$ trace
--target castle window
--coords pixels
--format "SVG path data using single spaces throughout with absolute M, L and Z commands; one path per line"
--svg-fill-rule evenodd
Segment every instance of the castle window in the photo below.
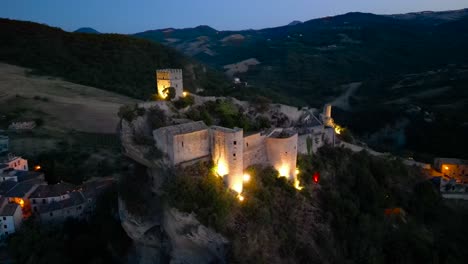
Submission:
M 184 146 L 184 142 L 182 140 L 181 144 L 183 148 Z
M 4 225 L 5 230 L 7 227 L 7 225 Z
M 233 153 L 233 156 L 236 157 L 236 153 Z
M 246 147 L 248 147 L 248 143 L 246 143 Z
M 50 216 L 53 216 L 53 212 L 50 212 Z
M 236 145 L 237 143 L 237 141 L 233 141 L 233 144 Z
M 6 220 L 6 217 L 3 217 L 3 220 Z

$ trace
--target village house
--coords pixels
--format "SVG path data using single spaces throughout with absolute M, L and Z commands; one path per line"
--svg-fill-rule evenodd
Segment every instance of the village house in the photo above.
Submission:
M 27 171 L 29 170 L 28 162 L 27 160 L 22 158 L 23 157 L 16 156 L 10 153 L 4 157 L 0 157 L 0 173 L 9 168 L 16 170 Z
M 434 169 L 439 172 L 443 174 L 444 176 L 456 179 L 460 181 L 467 181 L 468 179 L 468 160 L 457 159 L 453 158 L 436 158 L 434 161 Z
M 20 227 L 22 222 L 23 216 L 21 206 L 15 203 L 11 203 L 5 198 L 0 198 L 0 240 L 3 239 L 9 235 L 15 233 Z

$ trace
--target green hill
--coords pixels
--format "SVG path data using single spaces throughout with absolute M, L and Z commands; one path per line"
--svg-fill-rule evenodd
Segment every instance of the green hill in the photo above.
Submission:
M 211 28 L 156 30 L 139 33 L 134 35 L 171 46 L 220 70 L 226 65 L 254 58 L 260 63 L 249 67 L 247 71 L 241 72 L 246 68 L 239 64 L 232 77 L 239 77 L 250 86 L 231 92 L 237 96 L 247 98 L 254 94 L 262 94 L 284 103 L 321 107 L 325 103 L 332 102 L 349 89 L 349 83 L 358 82 L 363 84 L 345 100 L 346 107 L 337 102 L 334 115 L 339 124 L 346 126 L 373 147 L 385 151 L 391 151 L 410 156 L 415 152 L 421 154 L 424 160 L 431 161 L 431 154 L 466 157 L 468 126 L 468 88 L 468 9 L 455 11 L 439 12 L 427 12 L 387 16 L 362 13 L 354 13 L 311 20 L 300 24 L 257 30 L 233 31 L 217 31 Z
M 114 34 L 101 34 L 69 33 L 59 29 L 35 23 L 4 19 L 0 19 L 0 60 L 8 63 L 35 69 L 34 73 L 62 77 L 70 81 L 100 88 L 142 99 L 147 99 L 155 90 L 155 70 L 159 68 L 184 68 L 184 82 L 187 90 L 193 90 L 199 86 L 208 87 L 212 85 L 218 87 L 224 82 L 223 77 L 210 70 L 207 70 L 198 63 L 175 50 L 157 43 L 124 35 Z

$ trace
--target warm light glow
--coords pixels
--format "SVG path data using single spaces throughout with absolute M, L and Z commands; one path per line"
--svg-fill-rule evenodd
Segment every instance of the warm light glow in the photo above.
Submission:
M 188 93 L 184 91 L 182 94 L 182 97 L 186 97 L 188 94 Z
M 336 124 L 334 129 L 336 134 L 340 135 L 343 129 L 338 125 L 337 126 Z
M 23 208 L 25 203 L 24 204 L 24 200 L 21 198 L 16 197 L 12 199 L 12 203 L 13 202 L 19 205 L 20 205 L 21 208 Z
M 240 202 L 244 201 L 244 199 L 245 199 L 243 195 L 240 194 L 236 197 L 238 198 Z
M 444 169 L 447 170 L 450 168 L 448 166 L 444 166 Z
M 294 187 L 298 190 L 301 190 L 305 187 L 301 186 L 300 185 L 300 181 L 296 179 L 294 183 Z
M 40 165 L 36 165 L 34 168 L 35 171 L 37 171 L 41 169 L 41 166 Z
M 286 165 L 282 165 L 279 170 L 279 176 L 284 177 L 288 177 L 289 175 L 288 176 L 289 169 Z
M 319 181 L 319 176 L 320 176 L 318 172 L 315 172 L 313 176 L 313 180 L 315 184 L 316 182 L 316 185 Z
M 216 174 L 217 172 L 218 176 L 220 176 L 222 177 L 228 174 L 229 173 L 227 165 L 224 161 L 220 160 L 217 165 L 216 170 Z
M 296 168 L 295 173 L 297 176 L 300 172 L 299 169 Z
M 244 174 L 243 177 L 243 181 L 247 183 L 248 182 L 250 181 L 251 177 L 249 174 Z
M 234 184 L 231 187 L 231 189 L 235 191 L 239 194 L 242 192 L 243 186 L 242 182 L 238 182 Z

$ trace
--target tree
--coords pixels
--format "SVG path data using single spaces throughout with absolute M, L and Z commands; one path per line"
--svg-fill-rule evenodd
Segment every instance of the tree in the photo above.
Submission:
M 313 141 L 311 137 L 309 135 L 306 140 L 307 150 L 308 155 L 312 155 L 312 151 Z
M 168 87 L 163 90 L 163 94 L 167 95 L 166 96 L 164 99 L 168 101 L 169 101 L 175 98 L 176 95 L 176 91 L 174 87 Z

